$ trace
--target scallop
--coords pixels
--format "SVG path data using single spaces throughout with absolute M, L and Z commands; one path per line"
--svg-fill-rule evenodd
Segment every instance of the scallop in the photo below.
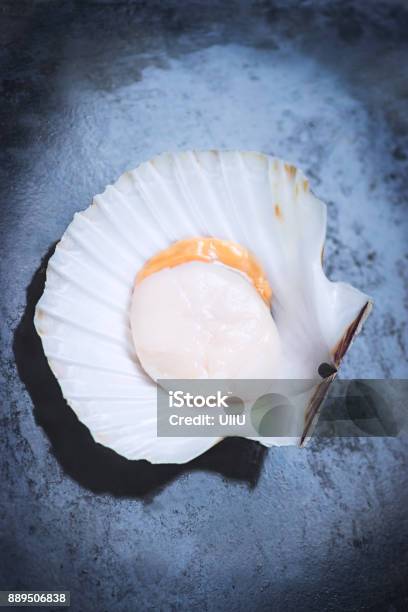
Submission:
M 268 446 L 304 442 L 310 435 L 324 397 L 346 351 L 368 315 L 372 304 L 369 297 L 346 283 L 329 281 L 323 272 L 322 257 L 326 227 L 326 206 L 314 196 L 303 173 L 284 161 L 254 152 L 206 152 L 165 153 L 123 175 L 96 198 L 88 209 L 75 215 L 49 262 L 45 290 L 36 308 L 35 325 L 51 368 L 69 405 L 91 432 L 94 439 L 130 459 L 146 459 L 154 463 L 184 463 L 201 454 L 221 439 L 216 437 L 158 437 L 157 432 L 157 379 L 168 378 L 307 379 L 315 382 L 299 402 L 294 433 L 286 437 L 252 437 Z M 330 375 L 322 381 L 318 367 L 324 362 L 331 366 Z
M 271 289 L 264 272 L 254 256 L 246 249 L 234 242 L 204 237 L 198 237 L 176 242 L 150 259 L 137 274 L 131 309 L 131 325 L 136 352 L 143 368 L 154 379 L 232 379 L 277 378 L 280 352 L 279 334 L 270 313 Z

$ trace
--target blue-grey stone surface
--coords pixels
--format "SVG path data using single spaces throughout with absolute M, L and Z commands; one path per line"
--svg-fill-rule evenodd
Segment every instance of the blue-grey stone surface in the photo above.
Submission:
M 141 2 L 4 0 L 0 8 L 1 74 L 0 226 L 1 338 L 0 588 L 70 589 L 73 610 L 87 612 L 153 610 L 402 610 L 408 608 L 408 438 L 314 440 L 306 449 L 284 448 L 267 450 L 245 440 L 228 440 L 187 466 L 150 466 L 143 462 L 130 462 L 96 444 L 66 405 L 49 370 L 32 325 L 33 308 L 42 291 L 47 258 L 75 212 L 88 206 L 93 196 L 127 169 L 164 150 L 199 148 L 256 149 L 288 159 L 304 169 L 316 194 L 328 203 L 328 232 L 324 266 L 332 279 L 347 280 L 372 296 L 376 307 L 343 364 L 343 377 L 407 378 L 408 94 L 408 10 L 404 1 L 244 1 Z

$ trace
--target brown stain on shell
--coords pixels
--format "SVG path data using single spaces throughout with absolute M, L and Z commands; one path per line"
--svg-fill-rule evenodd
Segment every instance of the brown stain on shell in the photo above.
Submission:
M 316 424 L 323 402 L 329 390 L 331 384 L 337 375 L 337 371 L 318 384 L 317 388 L 310 401 L 305 414 L 304 427 L 299 444 L 301 447 L 304 443 L 306 438 L 311 434 L 315 424 Z
M 295 175 L 297 170 L 295 166 L 291 165 L 292 164 L 285 163 L 284 166 L 285 170 L 290 178 L 293 178 Z
M 333 357 L 334 364 L 338 367 L 343 357 L 347 351 L 355 334 L 364 315 L 366 311 L 369 306 L 369 301 L 363 307 L 354 321 L 350 325 L 336 346 L 332 349 L 331 353 Z
M 310 436 L 317 421 L 318 416 L 324 400 L 329 390 L 330 386 L 336 377 L 338 368 L 342 359 L 347 351 L 366 313 L 370 306 L 370 302 L 367 302 L 362 308 L 357 316 L 349 326 L 344 334 L 332 352 L 334 365 L 337 370 L 319 383 L 310 401 L 305 414 L 304 427 L 299 444 L 300 446 L 304 445 L 306 438 Z
M 274 210 L 275 214 L 275 215 L 279 220 L 283 220 L 283 217 L 281 209 L 279 205 L 280 204 L 275 204 Z

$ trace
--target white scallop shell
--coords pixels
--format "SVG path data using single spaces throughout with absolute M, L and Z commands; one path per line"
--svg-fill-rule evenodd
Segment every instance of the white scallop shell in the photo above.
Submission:
M 128 312 L 136 274 L 148 258 L 174 241 L 189 237 L 206 235 L 235 241 L 245 246 L 257 256 L 268 276 L 273 292 L 273 313 L 291 368 L 285 375 L 289 378 L 315 378 L 320 362 L 339 362 L 370 309 L 370 298 L 348 284 L 329 282 L 322 269 L 321 259 L 326 227 L 326 206 L 312 194 L 303 173 L 282 161 L 254 152 L 207 152 L 163 154 L 122 175 L 117 182 L 95 197 L 89 209 L 75 215 L 49 262 L 45 290 L 36 308 L 35 323 L 51 368 L 58 380 L 64 396 L 81 421 L 87 425 L 95 440 L 131 459 L 146 459 L 154 463 L 183 463 L 197 456 L 218 442 L 221 438 L 159 438 L 156 434 L 156 386 L 143 372 L 136 357 L 131 337 Z M 327 385 L 327 380 L 314 398 L 309 398 L 302 410 L 301 439 L 308 433 Z M 265 445 L 285 443 L 289 440 L 261 438 Z

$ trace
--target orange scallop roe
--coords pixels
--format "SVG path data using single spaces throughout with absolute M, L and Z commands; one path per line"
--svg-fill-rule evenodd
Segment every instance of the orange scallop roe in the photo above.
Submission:
M 175 242 L 166 249 L 158 253 L 148 260 L 138 273 L 136 279 L 136 285 L 150 275 L 167 268 L 172 268 L 178 265 L 194 261 L 211 263 L 218 262 L 244 273 L 252 283 L 266 304 L 270 307 L 272 295 L 272 291 L 265 273 L 256 258 L 244 247 L 234 242 L 210 237 L 195 237 Z

